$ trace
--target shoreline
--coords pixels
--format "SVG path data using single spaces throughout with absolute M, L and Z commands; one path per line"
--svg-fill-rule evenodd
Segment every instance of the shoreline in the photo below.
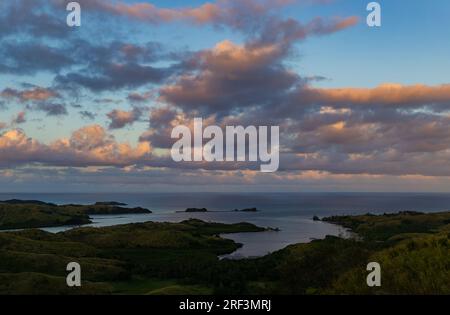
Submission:
M 217 222 L 225 224 L 229 223 L 248 222 L 264 227 L 264 231 L 260 231 L 255 237 L 251 232 L 244 235 L 226 236 L 223 237 L 232 240 L 237 236 L 236 243 L 242 244 L 242 247 L 238 249 L 243 258 L 256 257 L 261 257 L 274 251 L 279 250 L 290 244 L 303 243 L 307 243 L 314 239 L 322 239 L 329 235 L 339 235 L 338 230 L 330 229 L 325 233 L 321 232 L 315 232 L 311 235 L 307 232 L 298 231 L 294 238 L 290 227 L 282 228 L 278 227 L 279 222 L 273 222 L 269 219 L 263 220 L 265 212 L 257 211 L 242 211 L 228 210 L 219 211 L 214 210 L 205 212 L 164 211 L 164 215 L 158 212 L 134 213 L 134 212 L 111 214 L 107 212 L 104 214 L 88 214 L 89 222 L 83 225 L 75 224 L 61 224 L 37 226 L 9 229 L 1 229 L 0 232 L 12 232 L 30 229 L 38 229 L 52 233 L 60 233 L 81 228 L 98 227 L 103 228 L 145 222 L 154 222 L 179 223 L 192 218 L 196 218 L 204 221 Z M 302 225 L 305 225 L 305 230 L 311 229 L 319 231 L 320 224 L 309 219 L 302 219 Z M 86 209 L 93 205 L 71 205 L 64 204 L 56 206 L 64 209 L 67 206 L 81 207 Z M 119 202 L 113 201 L 107 203 L 115 206 Z M 100 204 L 104 206 L 105 202 L 96 201 L 95 204 Z M 49 203 L 50 207 L 55 207 L 54 203 Z M 256 210 L 256 208 L 244 208 L 242 209 Z M 231 252 L 228 257 L 232 257 L 235 252 Z M 34 203 L 41 204 L 41 201 L 34 201 Z M 275 236 L 272 232 L 277 232 Z M 268 249 L 264 248 L 266 245 Z
M 0 294 L 25 293 L 58 294 L 161 294 L 177 291 L 187 295 L 194 294 L 210 295 L 215 294 L 398 294 L 434 292 L 449 293 L 446 288 L 448 282 L 447 271 L 441 264 L 450 258 L 450 243 L 448 239 L 450 212 L 428 214 L 413 212 L 401 212 L 396 214 L 343 216 L 326 217 L 319 222 L 311 220 L 293 220 L 294 226 L 306 221 L 317 227 L 340 225 L 351 229 L 359 238 L 344 238 L 337 236 L 329 236 L 304 243 L 293 243 L 263 256 L 229 259 L 225 256 L 235 253 L 243 248 L 236 239 L 228 239 L 223 236 L 256 235 L 265 248 L 271 244 L 263 236 L 275 238 L 285 232 L 275 233 L 251 223 L 220 223 L 206 222 L 199 219 L 190 219 L 179 222 L 141 222 L 96 228 L 92 227 L 82 227 L 54 234 L 37 229 L 28 229 L 14 232 L 0 233 L 0 249 L 2 256 L 0 263 Z M 384 287 L 380 290 L 367 287 L 365 267 L 368 261 L 378 261 L 383 267 Z M 74 290 L 65 286 L 66 266 L 68 261 L 77 261 L 83 268 L 83 287 Z M 419 286 L 414 284 L 417 278 L 417 273 L 432 274 L 433 281 L 423 278 Z M 32 285 L 23 287 L 25 283 L 40 283 L 39 292 Z M 238 218 L 255 216 L 239 213 Z M 423 265 L 431 259 L 433 264 Z M 414 275 L 407 272 L 415 269 Z M 159 216 L 155 213 L 147 216 Z

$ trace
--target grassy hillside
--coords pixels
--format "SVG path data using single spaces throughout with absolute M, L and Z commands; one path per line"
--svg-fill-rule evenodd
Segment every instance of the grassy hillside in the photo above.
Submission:
M 229 225 L 203 222 L 198 220 L 190 220 L 180 223 L 143 223 L 101 228 L 81 228 L 57 234 L 53 234 L 38 230 L 28 230 L 0 233 L 0 279 L 5 281 L 0 287 L 0 294 L 23 293 L 29 294 L 38 293 L 64 294 L 68 293 L 118 293 L 122 294 L 138 292 L 144 294 L 187 292 L 197 293 L 212 292 L 212 287 L 203 283 L 197 284 L 206 270 L 210 270 L 218 261 L 217 256 L 236 250 L 240 246 L 230 240 L 222 239 L 216 235 L 223 233 L 244 232 L 255 232 L 264 230 L 247 223 Z M 66 265 L 73 261 L 81 264 L 83 279 L 88 285 L 77 290 L 70 291 L 65 286 Z M 166 279 L 174 279 L 168 283 Z
M 322 221 L 338 224 L 351 229 L 366 240 L 383 241 L 387 241 L 391 238 L 397 239 L 410 233 L 433 233 L 450 223 L 450 212 L 427 214 L 416 212 L 401 212 L 397 214 L 386 214 L 377 216 L 368 214 L 360 216 L 344 216 L 325 218 Z
M 32 204 L 0 204 L 0 229 L 11 229 L 30 228 L 47 227 L 67 225 L 78 225 L 90 223 L 89 216 L 81 211 L 74 211 L 71 209 L 66 209 L 55 206 Z
M 352 268 L 337 278 L 330 288 L 329 293 L 366 294 L 450 294 L 450 212 L 430 214 L 403 212 L 396 215 L 366 216 L 332 218 L 328 221 L 340 223 L 351 228 L 363 237 L 367 244 L 379 243 L 380 249 L 371 253 L 369 260 L 380 263 L 382 267 L 382 286 L 378 288 L 368 288 L 364 283 L 367 274 L 359 268 Z
M 152 213 L 148 210 L 143 208 L 125 208 L 120 206 L 104 204 L 86 205 L 65 205 L 59 206 L 54 204 L 35 201 L 7 200 L 9 201 L 0 202 L 0 230 L 9 229 L 34 228 L 70 225 L 81 225 L 91 223 L 89 215 L 100 214 L 115 214 L 138 213 Z

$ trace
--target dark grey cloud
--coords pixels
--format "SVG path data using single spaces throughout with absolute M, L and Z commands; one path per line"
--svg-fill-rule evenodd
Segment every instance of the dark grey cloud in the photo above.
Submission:
M 132 124 L 137 121 L 141 118 L 145 109 L 140 107 L 134 107 L 132 110 L 128 111 L 118 110 L 116 109 L 108 113 L 107 116 L 111 121 L 109 125 L 109 129 L 119 129 Z
M 71 55 L 74 61 L 74 64 L 78 66 L 76 70 L 67 72 L 63 74 L 58 74 L 55 78 L 55 84 L 61 88 L 75 88 L 82 87 L 90 90 L 94 92 L 116 90 L 126 88 L 136 88 L 150 84 L 156 84 L 161 83 L 172 74 L 176 70 L 172 66 L 164 67 L 157 67 L 152 65 L 152 63 L 163 60 L 171 60 L 171 55 L 158 43 L 150 42 L 139 45 L 116 41 L 103 45 L 96 45 L 84 40 L 78 40 L 72 43 Z
M 89 111 L 80 111 L 79 113 L 82 118 L 84 119 L 91 120 L 95 120 L 95 119 L 97 115 L 98 114 L 93 113 Z
M 127 97 L 128 100 L 132 102 L 140 103 L 148 101 L 154 96 L 154 93 L 150 92 L 142 93 L 142 94 L 134 92 L 132 93 L 130 93 Z
M 32 75 L 42 72 L 47 72 L 55 76 L 55 84 L 57 88 L 73 92 L 74 88 L 83 87 L 94 91 L 115 90 L 123 88 L 133 88 L 150 83 L 159 83 L 169 75 L 169 69 L 155 67 L 150 63 L 173 58 L 172 54 L 164 49 L 160 44 L 153 42 L 137 44 L 116 40 L 118 34 L 112 31 L 99 41 L 92 41 L 89 32 L 79 31 L 68 27 L 65 20 L 67 13 L 65 9 L 67 2 L 63 1 L 56 5 L 58 1 L 45 1 L 41 0 L 31 1 L 22 0 L 18 1 L 3 1 L 0 6 L 0 72 L 16 75 Z
M 29 105 L 26 107 L 30 110 L 39 111 L 45 112 L 47 116 L 63 116 L 68 115 L 67 107 L 63 104 L 47 102 L 37 102 L 37 103 Z
M 15 123 L 16 125 L 25 123 L 26 121 L 26 113 L 24 111 L 20 111 L 16 116 L 14 116 L 11 122 L 14 126 Z
M 48 1 L 42 0 L 20 0 L 18 1 L 2 1 L 0 4 L 0 39 L 8 37 L 27 36 L 45 38 L 67 38 L 70 34 L 70 29 L 66 26 L 65 14 L 58 14 L 53 10 L 48 10 Z
M 147 141 L 151 142 L 154 147 L 163 148 L 170 148 L 174 142 L 170 135 L 174 125 L 180 123 L 176 121 L 177 113 L 174 109 L 164 107 L 151 110 L 149 120 L 149 127 L 151 128 L 140 136 L 139 141 L 143 142 Z
M 74 72 L 64 75 L 58 75 L 55 79 L 57 85 L 66 87 L 75 86 L 80 86 L 95 92 L 109 90 L 115 90 L 125 88 L 134 88 L 153 83 L 161 83 L 170 73 L 168 69 L 164 69 L 132 63 L 127 64 L 112 64 L 98 65 L 97 69 L 88 68 L 81 72 Z
M 47 44 L 38 42 L 32 40 L 28 42 L 8 41 L 2 41 L 0 48 L 0 72 L 14 74 L 18 75 L 33 74 L 40 71 L 46 71 L 54 73 L 57 73 L 64 68 L 73 64 L 73 59 L 71 59 L 70 54 L 65 48 L 53 47 Z

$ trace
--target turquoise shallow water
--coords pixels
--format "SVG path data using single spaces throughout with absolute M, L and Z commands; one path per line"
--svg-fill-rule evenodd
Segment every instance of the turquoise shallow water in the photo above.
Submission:
M 429 212 L 444 211 L 450 209 L 450 194 L 429 194 L 321 193 L 224 194 L 205 194 L 195 193 L 193 194 L 0 194 L 0 200 L 13 199 L 34 199 L 61 204 L 71 203 L 90 204 L 99 201 L 116 201 L 126 203 L 130 206 L 141 206 L 152 210 L 153 214 L 136 214 L 105 216 L 106 215 L 92 216 L 93 222 L 92 226 L 106 226 L 148 221 L 165 222 L 178 222 L 191 218 L 196 218 L 206 221 L 229 223 L 250 222 L 263 227 L 279 228 L 280 232 L 243 233 L 222 235 L 243 244 L 242 248 L 227 257 L 234 258 L 260 256 L 275 251 L 293 243 L 308 242 L 312 239 L 318 239 L 323 238 L 327 235 L 347 235 L 346 231 L 341 227 L 320 222 L 314 222 L 311 218 L 315 215 L 322 217 L 330 215 L 395 212 L 407 210 Z M 190 207 L 207 208 L 211 212 L 203 213 L 188 213 L 178 212 Z M 257 207 L 260 211 L 255 213 L 251 212 L 234 212 L 230 210 Z M 58 232 L 72 227 L 57 227 L 44 229 L 51 232 Z

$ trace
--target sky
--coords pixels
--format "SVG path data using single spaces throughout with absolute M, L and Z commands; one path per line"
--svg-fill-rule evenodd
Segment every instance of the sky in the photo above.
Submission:
M 171 192 L 210 191 L 267 192 L 351 191 L 450 192 L 450 18 L 450 2 L 443 0 L 381 1 L 382 25 L 371 29 L 366 23 L 368 0 L 175 0 L 143 1 L 81 0 L 81 27 L 69 27 L 66 23 L 68 0 L 3 0 L 0 4 L 0 192 Z M 247 162 L 174 162 L 170 155 L 172 128 L 181 125 L 191 126 L 195 117 L 203 118 L 205 125 L 280 126 L 280 167 L 276 173 L 261 173 L 258 164 Z

